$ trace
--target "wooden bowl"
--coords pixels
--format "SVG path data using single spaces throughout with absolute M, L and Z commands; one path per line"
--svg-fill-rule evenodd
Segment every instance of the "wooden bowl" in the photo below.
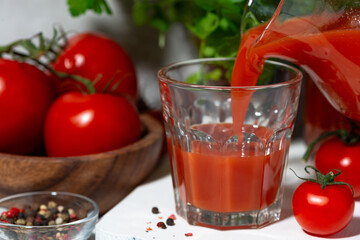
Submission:
M 103 153 L 73 157 L 56 158 L 52 157 L 25 156 L 0 153 L 0 198 L 13 194 L 32 191 L 57 191 L 77 193 L 88 197 L 94 200 L 99 206 L 100 214 L 103 214 L 115 205 L 152 172 L 159 160 L 163 142 L 163 128 L 159 121 L 144 113 L 141 117 L 144 128 L 144 134 L 142 138 L 136 142 L 120 149 Z

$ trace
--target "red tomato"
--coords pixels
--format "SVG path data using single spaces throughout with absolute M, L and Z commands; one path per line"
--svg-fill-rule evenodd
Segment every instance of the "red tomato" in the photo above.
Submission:
M 338 138 L 331 138 L 321 144 L 315 155 L 315 166 L 319 171 L 324 172 L 329 172 L 334 169 L 339 169 L 342 173 L 336 178 L 338 182 L 339 181 L 345 182 L 351 185 L 354 190 L 354 194 L 355 198 L 360 197 L 360 163 L 359 159 L 360 155 L 360 142 L 354 145 L 350 145 L 348 146 L 342 143 L 342 141 Z
M 100 93 L 89 95 L 85 95 L 75 92 L 71 92 L 63 95 L 57 99 L 51 107 L 48 113 L 45 124 L 45 146 L 49 156 L 60 157 L 84 155 L 108 151 L 120 148 L 136 141 L 141 136 L 141 124 L 138 112 L 134 106 L 127 100 L 124 97 Z
M 0 121 L 0 152 L 25 155 L 33 153 L 42 146 L 43 140 L 43 126 L 47 112 L 51 104 L 56 97 L 57 93 L 56 89 L 52 83 L 43 72 L 34 66 L 28 64 L 5 59 L 0 59 L 0 110 L 1 114 Z
M 292 201 L 293 212 L 296 220 L 303 229 L 307 232 L 316 235 L 330 235 L 339 232 L 347 226 L 351 220 L 354 212 L 355 204 L 351 189 L 346 185 L 328 185 L 322 190 L 320 184 L 308 181 L 306 181 L 299 186 L 294 193 Z
M 98 80 L 95 84 L 96 91 L 101 93 L 110 80 L 111 83 L 107 91 L 108 93 L 112 87 L 117 86 L 113 93 L 118 94 L 127 94 L 132 100 L 136 101 L 137 97 L 137 82 L 135 69 L 132 61 L 128 55 L 120 45 L 111 39 L 104 36 L 97 35 L 92 33 L 81 33 L 69 38 L 68 42 L 63 52 L 61 52 L 58 58 L 53 64 L 53 68 L 58 71 L 74 75 L 79 75 L 92 81 Z M 66 91 L 71 90 L 76 92 L 81 85 L 76 87 L 77 82 L 70 79 L 66 79 L 63 85 Z

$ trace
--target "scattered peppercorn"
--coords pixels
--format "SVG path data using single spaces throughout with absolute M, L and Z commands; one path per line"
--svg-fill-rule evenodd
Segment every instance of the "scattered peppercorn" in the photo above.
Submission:
M 166 221 L 166 224 L 169 226 L 174 226 L 175 224 L 173 219 L 172 218 L 168 218 Z
M 158 214 L 159 213 L 159 209 L 157 207 L 153 207 L 152 210 L 153 215 L 154 214 Z
M 167 228 L 164 222 L 158 222 L 157 225 L 158 228 L 166 229 Z

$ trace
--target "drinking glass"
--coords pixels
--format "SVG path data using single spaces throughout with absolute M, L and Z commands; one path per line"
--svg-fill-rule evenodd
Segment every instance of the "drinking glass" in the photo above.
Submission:
M 179 62 L 162 68 L 158 73 L 165 126 L 174 192 L 177 213 L 186 219 L 189 224 L 219 229 L 250 228 L 258 228 L 280 219 L 283 190 L 290 142 L 298 107 L 302 74 L 299 70 L 283 63 L 267 60 L 261 78 L 269 80 L 266 85 L 237 87 L 229 86 L 234 59 L 226 58 L 218 59 L 197 59 Z

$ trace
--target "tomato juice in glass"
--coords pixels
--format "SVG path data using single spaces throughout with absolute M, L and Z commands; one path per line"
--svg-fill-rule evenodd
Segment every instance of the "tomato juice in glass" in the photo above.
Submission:
M 215 212 L 241 212 L 250 211 L 258 209 L 264 209 L 269 206 L 274 202 L 280 184 L 282 165 L 286 148 L 279 147 L 280 141 L 275 141 L 271 147 L 273 150 L 269 154 L 265 154 L 265 145 L 267 141 L 273 133 L 270 129 L 264 127 L 244 126 L 243 132 L 251 133 L 260 138 L 261 144 L 252 143 L 248 144 L 234 142 L 222 147 L 218 145 L 234 135 L 232 132 L 232 124 L 219 123 L 215 124 L 205 124 L 192 126 L 192 129 L 200 131 L 216 139 L 214 144 L 205 141 L 195 140 L 191 143 L 191 152 L 186 151 L 175 145 L 173 147 L 177 167 L 183 174 L 182 179 L 186 187 L 182 197 L 197 206 L 202 206 L 203 209 Z M 284 144 L 289 144 L 288 140 L 285 140 Z
M 172 64 L 160 70 L 158 75 L 159 79 L 165 126 L 169 151 L 170 161 L 177 213 L 185 218 L 191 224 L 220 229 L 245 228 L 257 228 L 278 220 L 280 216 L 284 178 L 289 147 L 298 105 L 302 75 L 299 70 L 281 63 L 268 61 L 262 76 L 272 81 L 269 85 L 239 87 L 229 86 L 230 76 L 228 66 L 233 66 L 235 59 L 197 59 Z M 203 85 L 187 83 L 187 80 L 197 78 Z M 222 71 L 222 76 L 211 74 L 215 71 Z

